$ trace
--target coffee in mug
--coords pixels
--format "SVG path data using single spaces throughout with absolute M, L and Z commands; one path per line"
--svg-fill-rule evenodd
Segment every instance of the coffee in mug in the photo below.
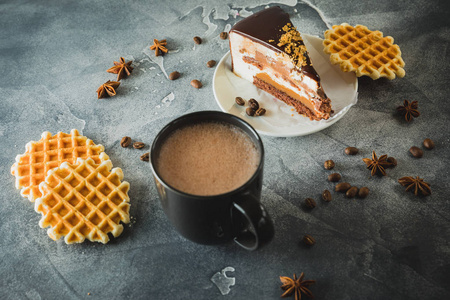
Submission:
M 177 190 L 194 195 L 208 196 L 221 194 L 229 192 L 241 186 L 250 179 L 259 165 L 260 155 L 256 146 L 248 135 L 240 128 L 229 123 L 211 121 L 187 125 L 174 131 L 163 143 L 156 164 L 156 170 L 164 181 Z
M 156 135 L 150 150 L 150 165 L 163 210 L 177 231 L 184 237 L 201 244 L 221 244 L 233 240 L 240 246 L 248 250 L 254 250 L 270 242 L 274 234 L 274 228 L 271 218 L 260 202 L 262 186 L 264 159 L 264 149 L 262 141 L 255 129 L 249 124 L 237 116 L 217 111 L 202 111 L 184 115 L 170 122 Z

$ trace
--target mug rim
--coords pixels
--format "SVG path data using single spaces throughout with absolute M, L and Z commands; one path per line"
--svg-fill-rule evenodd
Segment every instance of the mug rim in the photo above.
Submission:
M 226 197 L 238 192 L 246 186 L 258 176 L 264 164 L 264 148 L 261 137 L 253 127 L 246 121 L 232 114 L 219 111 L 207 110 L 205 111 L 199 111 L 185 114 L 174 119 L 168 123 L 158 132 L 153 141 L 150 150 L 150 159 L 149 161 L 153 174 L 162 185 L 174 192 L 185 197 L 188 197 L 200 199 L 209 199 L 212 197 Z M 184 192 L 170 185 L 165 181 L 162 178 L 154 166 L 154 160 L 156 160 L 153 153 L 155 153 L 156 143 L 160 140 L 163 133 L 170 129 L 173 125 L 181 120 L 195 117 L 198 115 L 222 115 L 235 120 L 239 123 L 245 126 L 255 135 L 257 143 L 260 145 L 260 158 L 258 166 L 252 176 L 244 183 L 237 188 L 225 193 L 210 195 L 197 195 Z M 237 125 L 226 122 L 229 124 L 236 126 Z M 207 120 L 211 122 L 215 120 Z M 220 121 L 225 122 L 227 121 L 220 120 Z

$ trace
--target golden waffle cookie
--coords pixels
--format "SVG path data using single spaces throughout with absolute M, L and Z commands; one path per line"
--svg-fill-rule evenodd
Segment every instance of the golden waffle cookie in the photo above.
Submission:
M 43 132 L 41 140 L 27 143 L 25 153 L 21 155 L 16 156 L 16 161 L 11 168 L 11 174 L 16 177 L 15 184 L 16 188 L 21 190 L 21 195 L 33 202 L 40 196 L 39 185 L 44 179 L 50 169 L 60 166 L 64 162 L 75 163 L 78 157 L 85 159 L 90 157 L 97 163 L 101 162 L 99 156 L 104 150 L 103 145 L 97 145 L 91 140 L 84 136 L 81 136 L 77 130 L 73 129 L 70 134 L 60 132 L 53 136 L 48 132 Z
M 339 25 L 335 25 L 329 30 L 325 31 L 323 44 L 325 53 L 330 54 L 330 61 L 334 64 L 340 64 L 341 69 L 345 72 L 355 71 L 358 77 L 366 75 L 374 79 L 385 77 L 392 80 L 397 76 L 400 78 L 405 76 L 405 72 L 403 68 L 405 64 L 401 57 L 401 52 L 399 46 L 394 44 L 394 39 L 389 36 L 383 37 L 383 33 L 379 31 L 370 31 L 367 27 L 360 25 L 353 27 L 346 23 Z
M 39 187 L 43 195 L 35 201 L 35 210 L 43 215 L 39 223 L 41 228 L 51 227 L 47 232 L 52 240 L 57 240 L 63 236 L 66 244 L 80 243 L 87 239 L 93 242 L 97 241 L 105 244 L 109 241 L 108 233 L 112 233 L 115 238 L 123 232 L 123 225 L 119 222 L 130 223 L 129 210 L 130 206 L 128 194 L 129 182 L 121 182 L 123 178 L 123 171 L 119 168 L 112 169 L 112 164 L 109 159 L 97 165 L 91 157 L 86 160 L 78 158 L 76 164 L 71 164 L 67 162 L 62 163 L 60 167 L 50 170 L 45 180 Z M 107 154 L 101 153 L 101 158 Z

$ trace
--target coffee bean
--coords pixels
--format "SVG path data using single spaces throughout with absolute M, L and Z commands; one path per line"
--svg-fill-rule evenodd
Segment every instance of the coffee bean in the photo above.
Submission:
M 255 114 L 255 110 L 250 107 L 249 106 L 246 110 L 246 114 L 249 116 L 254 116 Z
M 322 193 L 322 198 L 323 200 L 328 202 L 332 201 L 332 196 L 329 190 L 324 190 Z
M 327 160 L 326 162 L 325 160 L 324 167 L 325 169 L 330 170 L 334 168 L 335 166 L 335 164 L 333 160 Z
M 338 192 L 347 192 L 351 187 L 351 185 L 349 183 L 345 182 L 341 183 L 340 183 L 335 186 L 335 191 Z
M 358 197 L 361 198 L 366 198 L 368 195 L 370 190 L 368 190 L 370 189 L 366 187 L 362 187 L 359 191 L 358 193 Z
M 389 167 L 393 168 L 393 167 L 397 166 L 397 160 L 393 157 L 388 157 L 387 160 L 388 163 L 389 161 L 390 165 Z
M 410 148 L 409 151 L 415 158 L 421 158 L 423 155 L 423 151 L 419 148 L 415 146 L 414 146 Z
M 207 62 L 207 66 L 208 68 L 212 68 L 216 65 L 216 61 L 215 60 L 211 60 Z
M 199 89 L 202 87 L 202 83 L 198 80 L 195 79 L 190 82 L 190 83 L 194 88 Z
M 142 142 L 135 142 L 133 145 L 134 148 L 137 149 L 141 149 L 145 147 L 145 144 Z
M 248 102 L 249 106 L 256 111 L 259 107 L 259 104 L 255 99 L 251 98 Z
M 356 155 L 358 152 L 359 151 L 358 148 L 354 147 L 348 147 L 345 149 L 345 153 L 348 155 Z
M 245 105 L 245 100 L 241 97 L 236 97 L 235 100 L 236 104 L 237 104 L 241 106 Z
M 333 173 L 328 176 L 328 181 L 333 182 L 337 182 L 341 179 L 341 175 L 338 173 Z
M 423 141 L 423 146 L 428 149 L 430 150 L 434 148 L 435 146 L 434 142 L 431 139 L 427 138 Z
M 311 235 L 307 234 L 303 237 L 302 241 L 305 243 L 305 244 L 309 246 L 313 246 L 316 242 L 314 238 Z
M 256 111 L 256 116 L 261 116 L 265 114 L 266 112 L 267 111 L 263 108 L 258 108 Z
M 304 203 L 307 208 L 312 209 L 316 207 L 316 203 L 314 199 L 310 198 L 306 198 L 304 202 Z
M 149 152 L 145 153 L 139 158 L 143 161 L 144 161 L 148 162 L 149 160 Z
M 124 136 L 121 140 L 120 145 L 124 148 L 128 147 L 131 143 L 131 141 L 132 141 L 130 137 L 126 136 Z
M 358 188 L 354 186 L 352 187 L 351 188 L 347 190 L 346 195 L 347 198 L 353 198 L 357 195 L 358 191 Z
M 201 44 L 202 43 L 202 39 L 199 37 L 197 36 L 196 35 L 193 39 L 196 44 Z
M 179 78 L 180 77 L 180 73 L 177 71 L 175 71 L 169 74 L 169 79 L 171 80 L 175 80 Z
M 228 35 L 228 33 L 226 32 L 221 32 L 220 34 L 220 38 L 224 40 L 227 39 Z

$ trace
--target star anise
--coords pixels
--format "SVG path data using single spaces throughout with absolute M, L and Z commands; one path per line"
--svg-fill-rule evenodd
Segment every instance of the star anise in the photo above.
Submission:
M 151 50 L 155 50 L 155 56 L 159 56 L 161 54 L 160 51 L 167 54 L 168 50 L 165 46 L 167 45 L 167 43 L 166 39 L 159 41 L 156 39 L 154 39 L 153 42 L 154 44 L 151 46 L 150 47 Z
M 107 80 L 107 82 L 102 85 L 97 89 L 98 99 L 103 98 L 105 98 L 109 96 L 111 97 L 116 95 L 116 90 L 120 84 L 120 82 Z
M 307 288 L 312 285 L 317 281 L 313 280 L 303 280 L 304 276 L 303 271 L 298 279 L 294 273 L 293 278 L 286 277 L 284 276 L 280 276 L 280 280 L 282 283 L 281 289 L 285 291 L 280 297 L 287 297 L 295 293 L 295 300 L 301 300 L 301 293 L 305 294 L 308 298 L 314 298 L 313 293 L 312 295 L 311 291 Z
M 119 81 L 126 76 L 129 76 L 131 73 L 133 69 L 131 66 L 132 61 L 125 62 L 125 59 L 122 57 L 120 57 L 120 62 L 113 61 L 115 66 L 114 66 L 108 69 L 107 72 L 111 73 L 118 74 L 117 79 L 117 81 Z
M 402 177 L 397 181 L 403 186 L 407 186 L 407 187 L 405 191 L 411 190 L 410 189 L 414 188 L 414 194 L 417 196 L 419 192 L 423 195 L 426 196 L 431 194 L 431 190 L 430 185 L 421 178 L 417 176 L 414 178 L 410 176 L 406 177 Z
M 420 116 L 420 112 L 418 110 L 418 101 L 412 101 L 411 104 L 408 100 L 404 100 L 404 101 L 403 105 L 397 107 L 397 111 L 403 115 L 404 115 L 406 121 L 409 122 L 414 118 L 412 117 L 418 117 Z
M 363 158 L 363 161 L 367 164 L 367 168 L 371 170 L 371 176 L 373 176 L 376 174 L 383 176 L 386 176 L 385 168 L 390 166 L 392 164 L 387 161 L 388 156 L 387 155 L 383 155 L 378 158 L 375 152 L 373 150 L 372 155 L 372 159 L 367 158 Z

